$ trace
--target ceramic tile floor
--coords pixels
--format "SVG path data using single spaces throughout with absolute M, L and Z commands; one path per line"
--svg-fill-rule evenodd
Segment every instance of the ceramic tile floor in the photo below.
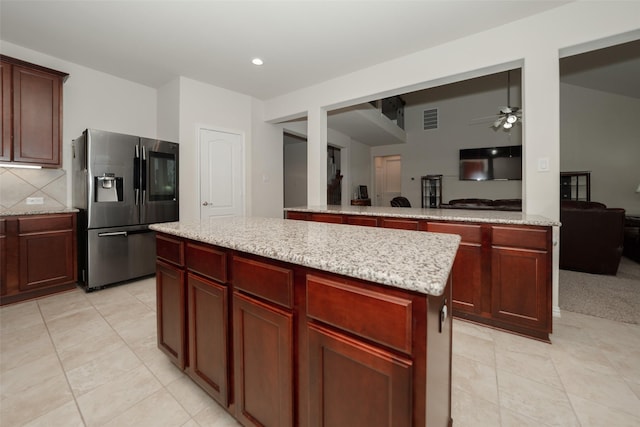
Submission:
M 156 347 L 155 281 L 151 278 L 87 294 L 79 290 L 0 308 L 0 426 L 186 426 L 235 426 L 239 425 L 171 363 Z M 588 316 L 564 312 L 561 318 L 554 318 L 553 345 L 546 344 L 459 321 L 454 321 L 453 368 L 453 418 L 455 427 L 539 426 L 640 426 L 640 326 L 618 323 Z

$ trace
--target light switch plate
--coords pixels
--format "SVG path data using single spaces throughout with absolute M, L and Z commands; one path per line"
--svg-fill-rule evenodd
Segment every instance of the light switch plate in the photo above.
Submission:
M 538 171 L 541 172 L 545 172 L 549 171 L 549 159 L 547 158 L 539 158 L 538 161 Z

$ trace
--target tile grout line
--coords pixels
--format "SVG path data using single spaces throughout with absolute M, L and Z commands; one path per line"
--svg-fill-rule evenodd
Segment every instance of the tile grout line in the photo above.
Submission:
M 69 380 L 67 373 L 61 360 L 56 346 L 51 335 L 48 323 L 43 314 L 40 305 L 40 301 L 38 298 L 35 302 L 47 332 L 50 341 L 61 369 L 63 373 L 68 387 L 70 392 L 79 415 L 84 426 L 86 427 L 87 423 L 81 410 L 74 392 Z

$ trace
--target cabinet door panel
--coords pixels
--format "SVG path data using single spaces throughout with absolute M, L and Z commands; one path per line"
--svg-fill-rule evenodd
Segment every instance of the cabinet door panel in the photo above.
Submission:
M 234 345 L 236 416 L 245 425 L 259 425 L 267 427 L 284 427 L 293 426 L 293 314 L 265 304 L 236 292 L 233 297 L 234 323 Z
M 495 318 L 507 319 L 519 325 L 547 328 L 548 309 L 549 287 L 547 252 L 509 248 L 494 248 L 492 252 L 492 313 Z
M 59 118 L 61 114 L 61 77 L 19 66 L 13 66 L 13 113 L 14 145 L 13 160 L 17 162 L 32 163 L 50 166 L 60 166 L 60 143 L 61 131 Z
M 321 426 L 380 427 L 409 427 L 412 423 L 411 405 L 412 399 L 412 362 L 311 323 L 308 327 L 309 345 L 309 358 L 310 410 L 309 425 L 313 427 Z
M 452 297 L 453 309 L 456 311 L 462 311 L 470 313 L 481 313 L 481 307 L 482 267 L 482 252 L 480 244 L 471 244 L 461 243 L 455 258 L 451 274 L 453 282 Z
M 10 161 L 12 157 L 12 132 L 11 128 L 12 124 L 11 81 L 11 65 L 1 61 L 0 66 L 1 81 L 0 79 L 0 88 L 2 103 L 0 106 L 1 110 L 0 133 L 2 140 L 0 144 L 0 161 Z
M 226 286 L 220 285 L 191 274 L 188 274 L 188 308 L 189 326 L 188 330 L 189 350 L 189 361 L 188 374 L 195 381 L 216 400 L 222 405 L 226 407 L 228 403 L 228 362 L 227 358 L 228 350 L 228 299 Z
M 20 252 L 19 259 L 19 287 L 21 291 L 67 283 L 75 281 L 74 252 L 74 233 L 70 231 L 59 231 L 55 232 L 41 233 L 19 236 L 19 243 Z
M 185 336 L 185 287 L 184 272 L 168 264 L 161 262 L 157 262 L 156 267 L 157 313 L 157 333 L 158 347 L 169 356 L 170 360 L 182 370 L 185 366 L 185 351 L 186 347 Z

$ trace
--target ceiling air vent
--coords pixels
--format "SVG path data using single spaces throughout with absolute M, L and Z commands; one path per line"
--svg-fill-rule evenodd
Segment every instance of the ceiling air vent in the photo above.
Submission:
M 438 108 L 424 110 L 423 119 L 423 130 L 438 129 Z

